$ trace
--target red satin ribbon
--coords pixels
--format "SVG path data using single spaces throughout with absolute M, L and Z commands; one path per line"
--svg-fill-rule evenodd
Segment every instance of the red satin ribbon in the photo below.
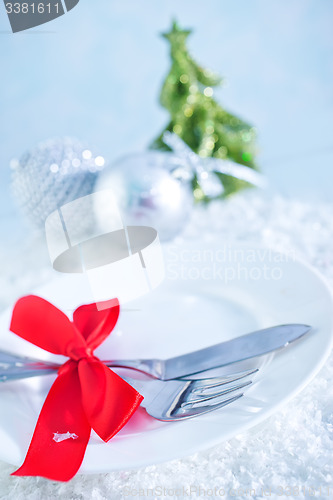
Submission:
M 97 358 L 93 355 L 93 351 L 103 342 L 113 329 L 117 322 L 119 314 L 119 303 L 116 298 L 103 304 L 106 309 L 98 310 L 96 304 L 84 305 L 75 310 L 72 323 L 64 313 L 42 298 L 31 295 L 19 299 L 13 311 L 10 329 L 20 337 L 52 353 L 65 355 L 71 358 L 58 370 L 58 376 L 51 388 L 43 405 L 24 463 L 13 475 L 20 476 L 40 476 L 59 481 L 68 481 L 76 474 L 82 462 L 92 429 L 107 443 L 128 421 L 139 406 L 143 398 L 136 390 L 108 368 Z M 76 435 L 76 439 L 70 438 L 57 443 L 54 439 L 54 433 L 66 434 L 67 432 Z

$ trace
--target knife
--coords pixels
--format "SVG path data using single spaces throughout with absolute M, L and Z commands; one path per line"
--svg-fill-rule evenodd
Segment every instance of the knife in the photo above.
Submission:
M 102 361 L 109 367 L 116 367 L 131 368 L 143 372 L 161 380 L 168 380 L 187 377 L 205 371 L 235 363 L 266 354 L 286 346 L 303 336 L 311 330 L 311 326 L 300 324 L 287 324 L 256 331 L 200 350 L 165 360 L 155 359 L 121 360 Z M 19 357 L 8 353 L 0 352 L 0 382 L 3 374 L 3 380 L 15 379 L 44 374 L 54 372 L 60 366 L 55 363 L 50 363 L 32 359 Z

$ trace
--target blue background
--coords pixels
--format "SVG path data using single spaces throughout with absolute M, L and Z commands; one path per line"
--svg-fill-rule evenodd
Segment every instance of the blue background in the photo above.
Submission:
M 168 120 L 168 113 L 157 104 L 161 84 L 170 66 L 168 44 L 158 34 L 170 28 L 172 18 L 176 18 L 182 26 L 194 29 L 189 41 L 189 48 L 194 58 L 205 67 L 209 67 L 226 78 L 225 85 L 214 94 L 224 107 L 255 125 L 259 133 L 260 156 L 258 160 L 272 187 L 284 195 L 306 199 L 331 201 L 333 192 L 332 84 L 333 80 L 333 2 L 329 0 L 209 0 L 202 2 L 195 0 L 146 0 L 142 3 L 135 0 L 81 0 L 73 10 L 55 21 L 26 32 L 12 34 L 4 6 L 0 4 L 0 113 L 0 217 L 7 228 L 18 228 L 20 220 L 8 190 L 10 176 L 9 161 L 47 137 L 68 135 L 77 137 L 111 161 L 123 154 L 143 149 L 160 131 Z

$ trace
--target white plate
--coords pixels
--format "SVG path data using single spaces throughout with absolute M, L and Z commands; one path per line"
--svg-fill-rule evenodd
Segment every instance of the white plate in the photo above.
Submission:
M 141 408 L 117 436 L 106 445 L 93 433 L 80 472 L 93 473 L 140 467 L 188 455 L 221 442 L 265 419 L 304 388 L 325 362 L 332 344 L 332 298 L 328 288 L 322 279 L 313 269 L 294 259 L 293 255 L 283 255 L 266 249 L 194 243 L 188 243 L 179 247 L 172 245 L 165 247 L 167 278 L 162 286 L 143 298 L 124 307 L 116 329 L 96 352 L 101 358 L 169 357 L 214 344 L 256 329 L 284 323 L 305 323 L 313 326 L 313 332 L 284 350 L 251 362 L 261 367 L 252 384 L 241 399 L 225 408 L 200 417 L 182 422 L 166 423 L 154 420 Z M 18 466 L 23 462 L 40 409 L 54 377 L 49 376 L 0 385 L 0 459 Z M 73 283 L 71 276 L 58 276 L 52 283 L 36 292 L 63 309 L 68 310 L 84 302 L 91 300 L 88 289 Z M 0 318 L 0 348 L 50 359 L 56 358 L 18 338 L 8 331 L 10 316 L 9 311 Z

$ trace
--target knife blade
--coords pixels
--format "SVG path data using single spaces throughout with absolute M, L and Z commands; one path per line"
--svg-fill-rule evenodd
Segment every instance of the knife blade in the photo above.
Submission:
M 158 377 L 163 380 L 167 380 L 184 377 L 208 370 L 220 367 L 266 354 L 275 350 L 285 347 L 296 340 L 304 336 L 312 327 L 308 325 L 298 324 L 286 324 L 272 327 L 250 333 L 225 342 L 220 343 L 197 351 L 165 360 L 161 367 L 162 369 Z

